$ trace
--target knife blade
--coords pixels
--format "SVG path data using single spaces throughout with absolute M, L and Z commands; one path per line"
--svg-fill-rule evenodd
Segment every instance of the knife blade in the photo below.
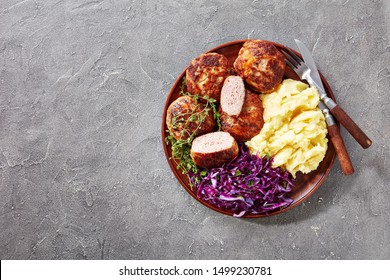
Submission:
M 296 39 L 295 40 L 295 41 L 303 57 L 303 60 L 310 70 L 310 75 L 314 82 L 316 83 L 319 90 L 325 91 L 324 87 L 317 68 L 314 60 L 311 54 L 311 53 L 306 46 L 300 40 Z
M 307 80 L 310 84 L 318 89 L 320 93 L 320 98 L 329 109 L 333 115 L 347 130 L 363 148 L 367 148 L 371 146 L 372 142 L 368 137 L 352 119 L 348 115 L 343 109 L 330 98 L 328 96 L 325 90 L 317 68 L 311 53 L 307 47 L 299 40 L 295 38 L 295 41 L 302 55 L 304 62 L 310 71 Z

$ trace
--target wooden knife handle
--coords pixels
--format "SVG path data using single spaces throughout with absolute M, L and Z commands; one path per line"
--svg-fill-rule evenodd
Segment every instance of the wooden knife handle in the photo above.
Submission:
M 345 112 L 339 105 L 337 105 L 332 109 L 330 110 L 332 114 L 347 130 L 356 140 L 361 146 L 365 149 L 371 146 L 372 142 L 368 137 L 358 126 Z
M 346 147 L 341 137 L 339 128 L 335 123 L 334 125 L 328 126 L 328 131 L 329 135 L 334 147 L 339 160 L 340 165 L 344 174 L 345 175 L 349 175 L 355 172 L 351 161 L 346 149 Z

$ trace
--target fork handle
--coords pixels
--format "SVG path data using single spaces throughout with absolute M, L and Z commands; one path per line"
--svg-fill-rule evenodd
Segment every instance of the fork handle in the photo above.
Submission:
M 328 126 L 328 132 L 336 153 L 338 157 L 341 168 L 344 175 L 349 175 L 353 173 L 354 173 L 354 168 L 351 161 L 346 149 L 346 147 L 340 133 L 339 127 L 334 123 L 334 124 Z
M 330 110 L 332 114 L 346 129 L 355 139 L 361 146 L 365 149 L 371 146 L 372 142 L 368 137 L 358 126 L 347 114 L 337 103 L 336 106 Z

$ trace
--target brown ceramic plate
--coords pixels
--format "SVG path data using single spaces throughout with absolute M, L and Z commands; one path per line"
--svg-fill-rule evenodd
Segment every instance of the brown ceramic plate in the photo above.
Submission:
M 325 157 L 316 170 L 311 172 L 308 174 L 297 173 L 295 187 L 289 195 L 289 197 L 293 199 L 293 203 L 289 206 L 280 210 L 276 210 L 268 214 L 253 214 L 243 215 L 247 218 L 255 218 L 266 217 L 285 212 L 300 204 L 316 191 L 321 185 L 329 174 L 335 158 L 335 151 L 330 139 L 328 142 L 328 148 Z M 175 176 L 188 193 L 202 204 L 220 213 L 232 216 L 234 214 L 230 211 L 222 210 L 213 205 L 209 204 L 201 199 L 197 198 L 195 189 L 191 190 L 186 174 L 182 174 L 180 170 L 176 169 L 176 163 L 171 159 L 171 149 L 170 145 L 166 145 L 165 138 L 167 135 L 166 131 L 167 129 L 165 121 L 167 109 L 172 102 L 179 97 L 180 88 L 186 69 L 184 69 L 175 82 L 167 98 L 164 109 L 162 120 L 162 140 L 166 157 L 171 168 Z M 235 60 L 241 47 L 246 40 L 238 40 L 223 44 L 212 49 L 207 52 L 216 52 L 226 56 L 231 67 Z M 289 78 L 296 80 L 300 80 L 293 70 L 286 66 L 286 69 L 284 79 Z M 334 99 L 333 92 L 325 79 L 321 74 L 321 76 L 325 89 L 329 95 Z M 278 43 L 272 42 L 278 49 L 286 49 L 288 48 Z M 298 55 L 300 56 L 299 52 L 293 51 Z

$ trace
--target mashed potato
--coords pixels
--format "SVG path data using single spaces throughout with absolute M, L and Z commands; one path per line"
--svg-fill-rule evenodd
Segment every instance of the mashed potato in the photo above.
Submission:
M 264 126 L 259 134 L 246 143 L 252 153 L 258 152 L 261 155 L 269 155 L 274 156 L 273 166 L 276 167 L 280 166 L 287 169 L 295 178 L 297 172 L 307 173 L 316 169 L 324 157 L 327 149 L 327 130 L 324 115 L 317 107 L 319 100 L 318 92 L 316 88 L 311 88 L 307 85 L 301 82 L 288 79 L 283 81 L 276 91 L 269 94 L 261 94 L 260 97 L 263 103 L 264 109 Z

